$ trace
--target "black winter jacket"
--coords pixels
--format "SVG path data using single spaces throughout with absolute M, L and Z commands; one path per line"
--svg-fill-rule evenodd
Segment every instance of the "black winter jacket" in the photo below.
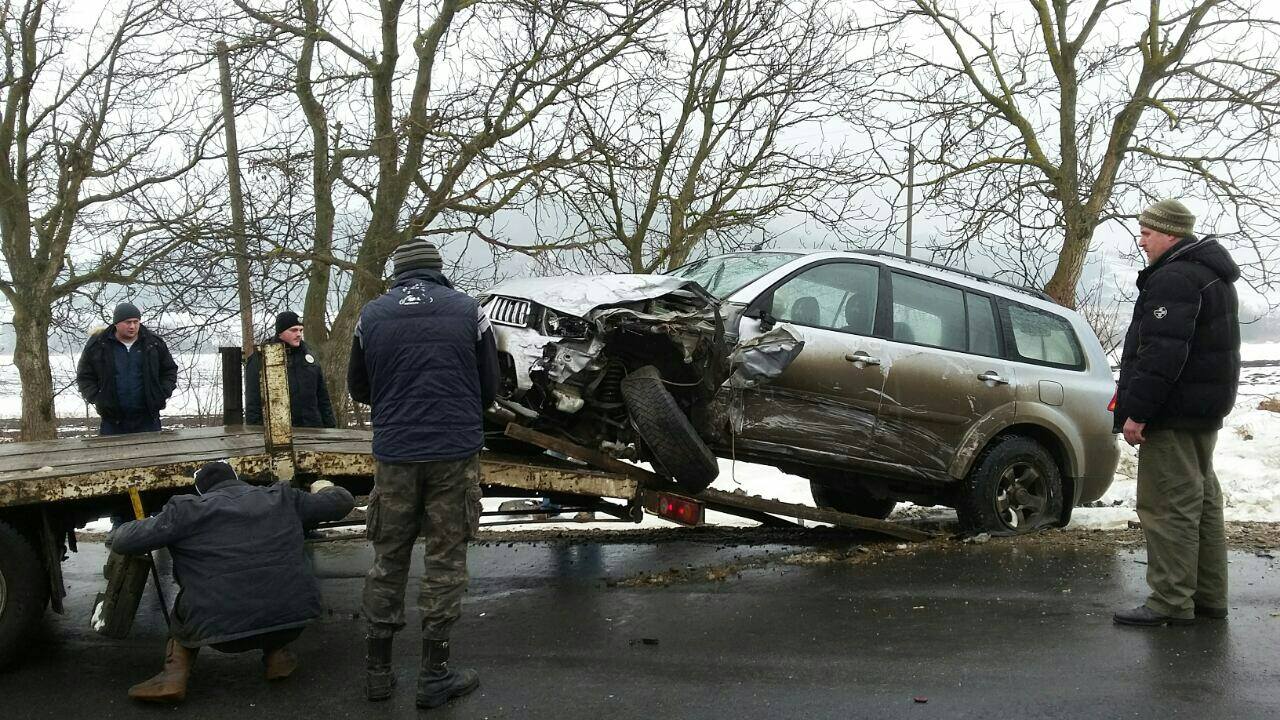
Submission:
M 301 627 L 321 614 L 319 589 L 304 549 L 304 529 L 323 521 L 341 519 L 353 508 L 353 497 L 344 488 L 332 487 L 313 494 L 282 484 L 255 486 L 236 480 L 226 480 L 202 495 L 188 494 L 172 497 L 160 513 L 146 519 L 125 523 L 112 532 L 108 542 L 112 550 L 129 556 L 169 547 L 175 575 L 181 589 L 175 605 L 174 636 L 187 647 L 230 641 L 272 631 Z
M 1117 433 L 1127 418 L 1146 423 L 1148 429 L 1210 430 L 1219 428 L 1234 404 L 1240 370 L 1240 339 L 1237 296 L 1233 284 L 1240 276 L 1239 268 L 1220 244 L 1215 239 L 1186 238 L 1173 246 L 1137 276 L 1139 293 L 1124 344 L 1114 420 Z
M 321 366 L 303 341 L 297 348 L 286 347 L 286 356 L 292 425 L 296 427 L 337 427 Z M 245 420 L 248 425 L 263 425 L 260 379 L 262 366 L 262 352 L 256 352 L 246 361 L 245 374 Z M 263 344 L 276 343 L 284 344 L 276 337 Z
M 78 390 L 87 402 L 94 404 L 100 416 L 110 419 L 120 419 L 124 417 L 115 388 L 115 371 L 114 346 L 120 343 L 115 339 L 115 326 L 111 325 L 91 335 L 78 361 L 76 379 Z M 165 342 L 145 326 L 141 326 L 136 342 L 141 344 L 143 355 L 143 392 L 145 409 L 149 415 L 157 415 L 176 388 L 178 368 Z
M 384 462 L 409 462 L 462 459 L 481 451 L 483 444 L 483 411 L 496 397 L 499 374 L 496 345 L 489 321 L 475 299 L 455 290 L 441 273 L 423 269 L 400 274 L 390 291 L 362 308 L 351 351 L 347 382 L 353 399 L 372 406 L 373 456 Z

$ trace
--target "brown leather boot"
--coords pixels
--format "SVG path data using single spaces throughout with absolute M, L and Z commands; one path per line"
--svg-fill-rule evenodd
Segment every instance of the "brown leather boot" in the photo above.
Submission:
M 142 701 L 178 704 L 185 699 L 190 671 L 197 655 L 198 649 L 188 649 L 171 637 L 166 646 L 166 656 L 164 669 L 152 678 L 132 686 L 128 692 L 129 698 Z
M 297 656 L 285 646 L 264 653 L 263 662 L 265 669 L 265 678 L 269 681 L 281 680 L 290 676 L 297 668 Z

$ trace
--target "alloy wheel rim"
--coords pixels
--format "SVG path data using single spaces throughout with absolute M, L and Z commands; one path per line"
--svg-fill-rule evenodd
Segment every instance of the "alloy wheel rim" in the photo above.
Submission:
M 1000 476 L 996 491 L 995 504 L 997 513 L 1002 523 L 1012 530 L 1028 529 L 1037 526 L 1048 504 L 1048 488 L 1044 476 L 1031 462 L 1015 462 L 1007 467 Z

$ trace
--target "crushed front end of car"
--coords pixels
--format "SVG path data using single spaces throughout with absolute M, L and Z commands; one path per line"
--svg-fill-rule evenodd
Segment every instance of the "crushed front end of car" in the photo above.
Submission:
M 516 451 L 520 446 L 501 435 L 507 423 L 516 422 L 622 459 L 646 459 L 687 487 L 704 486 L 716 477 L 716 460 L 699 438 L 690 420 L 705 406 L 728 375 L 727 349 L 718 301 L 695 282 L 676 277 L 648 275 L 609 275 L 601 276 L 569 276 L 516 280 L 497 285 L 481 298 L 494 329 L 502 372 L 500 399 L 488 413 L 487 445 L 496 450 Z

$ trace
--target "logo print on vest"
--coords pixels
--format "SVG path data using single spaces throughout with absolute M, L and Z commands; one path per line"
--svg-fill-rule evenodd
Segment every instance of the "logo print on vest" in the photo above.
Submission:
M 1167 316 L 1168 312 L 1165 306 L 1158 306 L 1153 312 L 1154 317 L 1157 319 L 1162 319 Z

